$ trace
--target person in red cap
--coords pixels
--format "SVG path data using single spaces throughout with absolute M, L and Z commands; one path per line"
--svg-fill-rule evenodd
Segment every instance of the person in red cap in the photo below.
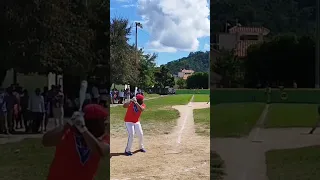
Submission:
M 126 128 L 128 133 L 128 142 L 125 151 L 125 155 L 130 156 L 134 154 L 131 151 L 133 140 L 133 138 L 136 131 L 139 139 L 140 151 L 142 152 L 146 152 L 146 151 L 143 144 L 143 133 L 142 128 L 140 123 L 140 119 L 141 113 L 145 110 L 146 106 L 144 103 L 144 96 L 140 94 L 138 94 L 128 102 L 123 105 L 124 108 L 128 108 L 124 119 L 125 121 Z
M 89 104 L 84 107 L 83 112 L 78 111 L 74 113 L 71 119 L 67 121 L 64 125 L 47 132 L 43 137 L 42 142 L 45 147 L 55 146 L 56 150 L 54 158 L 50 168 L 49 174 L 47 180 L 70 180 L 74 179 L 79 180 L 93 180 L 94 177 L 98 168 L 100 159 L 105 156 L 108 156 L 110 151 L 109 146 L 110 139 L 106 131 L 108 123 L 108 113 L 102 106 L 95 104 Z

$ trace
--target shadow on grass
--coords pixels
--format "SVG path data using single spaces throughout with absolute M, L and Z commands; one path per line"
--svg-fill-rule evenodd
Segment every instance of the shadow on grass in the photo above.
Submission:
M 224 171 L 225 170 L 225 166 L 224 162 L 221 158 L 215 151 L 211 151 L 211 153 L 210 160 L 211 158 L 210 167 L 210 175 L 212 179 L 219 180 L 223 180 L 224 176 L 226 175 Z

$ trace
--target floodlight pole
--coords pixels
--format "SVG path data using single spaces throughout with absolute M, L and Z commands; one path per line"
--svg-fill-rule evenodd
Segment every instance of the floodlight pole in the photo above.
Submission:
M 315 35 L 316 43 L 316 48 L 315 68 L 315 88 L 319 88 L 320 80 L 320 0 L 316 0 L 316 37 Z
M 135 22 L 135 44 L 136 48 L 135 46 L 136 50 L 136 63 L 138 63 L 139 62 L 138 57 L 138 27 L 142 28 L 142 24 L 139 22 Z

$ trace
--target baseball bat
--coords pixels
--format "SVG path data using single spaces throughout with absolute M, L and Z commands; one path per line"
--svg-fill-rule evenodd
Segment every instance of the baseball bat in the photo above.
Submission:
M 134 96 L 135 98 L 138 90 L 138 87 L 135 87 Z
M 84 103 L 86 97 L 86 93 L 88 85 L 87 81 L 85 80 L 84 79 L 81 83 L 80 89 L 79 92 L 79 105 L 80 103 L 79 111 L 82 111 L 82 107 Z

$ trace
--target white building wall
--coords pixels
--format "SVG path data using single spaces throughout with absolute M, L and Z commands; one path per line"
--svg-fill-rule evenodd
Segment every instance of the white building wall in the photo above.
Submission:
M 26 74 L 17 73 L 17 83 L 21 86 L 26 89 L 30 92 L 32 92 L 37 88 L 41 88 L 41 90 L 42 90 L 44 86 L 48 86 L 50 90 L 51 85 L 55 85 L 55 77 L 56 75 L 52 73 L 49 73 L 48 76 L 42 75 L 36 74 L 38 73 L 33 73 L 25 75 Z M 13 69 L 9 69 L 11 70 L 8 70 L 5 78 L 2 84 L 2 87 L 5 88 L 9 87 L 10 85 L 14 83 L 14 73 Z M 58 75 L 58 85 L 59 83 L 62 87 L 63 90 L 63 77 L 62 75 Z

